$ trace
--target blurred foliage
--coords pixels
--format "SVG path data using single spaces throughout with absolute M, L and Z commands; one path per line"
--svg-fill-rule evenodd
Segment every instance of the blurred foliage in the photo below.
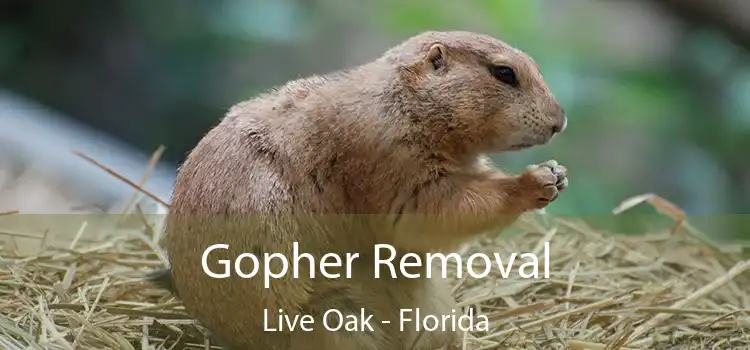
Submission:
M 168 158 L 177 163 L 231 104 L 288 79 L 329 70 L 349 62 L 339 56 L 352 49 L 339 40 L 347 35 L 342 23 L 353 24 L 372 37 L 388 37 L 377 49 L 425 29 L 473 29 L 497 36 L 532 55 L 570 118 L 569 129 L 549 146 L 496 158 L 509 170 L 520 170 L 524 165 L 554 158 L 569 166 L 571 187 L 549 211 L 557 214 L 594 215 L 610 212 L 624 197 L 653 191 L 675 202 L 692 214 L 746 213 L 750 211 L 750 165 L 744 152 L 750 148 L 750 67 L 747 52 L 728 43 L 722 36 L 706 29 L 686 27 L 675 40 L 667 60 L 620 62 L 602 44 L 606 31 L 580 11 L 567 11 L 568 20 L 554 31 L 546 29 L 545 7 L 550 1 L 480 0 L 469 2 L 412 0 L 408 1 L 384 0 L 376 3 L 336 0 L 110 1 L 79 0 L 64 2 L 17 0 L 0 3 L 0 82 L 59 110 L 112 133 L 148 151 L 163 143 L 169 147 Z M 734 221 L 713 220 L 728 225 L 720 231 L 734 232 L 733 237 L 749 237 L 750 226 Z M 572 8 L 587 8 L 587 1 L 560 0 Z M 631 27 L 646 25 L 634 20 Z M 636 223 L 623 220 L 624 227 Z

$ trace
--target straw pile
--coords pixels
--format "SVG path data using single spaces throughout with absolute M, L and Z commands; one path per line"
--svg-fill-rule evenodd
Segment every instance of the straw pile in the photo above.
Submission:
M 480 240 L 469 245 L 460 253 L 467 254 L 475 251 L 506 254 L 513 252 L 542 252 L 542 242 L 551 241 L 550 279 L 495 278 L 454 280 L 454 293 L 461 306 L 472 308 L 490 318 L 490 332 L 465 334 L 463 348 L 468 349 L 750 349 L 750 277 L 746 271 L 750 263 L 717 250 L 690 233 L 689 225 L 683 221 L 679 232 L 652 233 L 642 237 L 624 237 L 594 231 L 581 222 L 546 218 L 526 222 L 525 234 L 514 237 Z M 0 275 L 0 349 L 204 349 L 213 348 L 201 327 L 183 313 L 179 301 L 143 282 L 143 273 L 162 265 L 154 244 L 155 234 L 147 230 L 139 234 L 113 231 L 113 238 L 84 245 L 77 236 L 68 248 L 30 257 L 16 256 L 6 248 L 2 257 Z

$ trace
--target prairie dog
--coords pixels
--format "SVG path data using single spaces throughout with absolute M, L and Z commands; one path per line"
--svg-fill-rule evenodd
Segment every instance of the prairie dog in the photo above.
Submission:
M 499 231 L 515 221 L 522 213 L 547 206 L 568 186 L 566 169 L 553 160 L 530 166 L 520 175 L 505 174 L 491 165 L 486 155 L 545 144 L 567 127 L 565 112 L 549 89 L 532 58 L 498 39 L 469 31 L 423 32 L 401 43 L 370 62 L 347 70 L 296 80 L 233 106 L 219 123 L 191 151 L 178 174 L 163 242 L 171 267 L 153 274 L 151 280 L 169 289 L 182 300 L 187 310 L 229 349 L 301 350 L 311 348 L 342 350 L 408 350 L 418 334 L 409 331 L 399 332 L 395 318 L 399 307 L 418 307 L 434 314 L 448 314 L 455 305 L 445 281 L 438 279 L 372 279 L 370 260 L 374 244 L 391 244 L 401 253 L 448 252 L 469 239 L 490 230 Z M 240 253 L 278 253 L 292 257 L 292 242 L 298 242 L 301 250 L 318 258 L 327 253 L 358 252 L 362 255 L 351 279 L 293 278 L 290 273 L 264 288 L 262 277 L 213 279 L 201 267 L 201 254 L 212 244 L 225 243 L 231 248 L 213 253 L 213 270 L 217 259 L 235 259 Z M 264 309 L 274 317 L 279 309 L 290 315 L 310 313 L 320 318 L 324 308 L 335 307 L 358 314 L 360 307 L 371 311 L 377 320 L 391 320 L 390 326 L 375 321 L 376 332 L 326 332 L 318 325 L 314 332 L 264 332 Z M 415 349 L 436 349 L 458 340 L 454 332 L 434 332 L 423 335 Z

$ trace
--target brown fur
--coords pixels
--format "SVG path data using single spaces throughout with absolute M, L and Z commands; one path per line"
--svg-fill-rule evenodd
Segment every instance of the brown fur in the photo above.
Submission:
M 564 168 L 553 161 L 528 167 L 521 175 L 506 175 L 490 166 L 485 155 L 548 143 L 556 130 L 564 129 L 565 115 L 529 56 L 492 37 L 469 32 L 426 32 L 405 41 L 374 61 L 349 70 L 298 80 L 234 106 L 222 121 L 204 137 L 187 158 L 178 175 L 163 243 L 171 264 L 171 274 L 154 275 L 154 279 L 178 294 L 188 311 L 231 349 L 298 350 L 312 348 L 344 350 L 354 349 L 407 350 L 418 334 L 410 331 L 398 332 L 397 309 L 420 307 L 424 314 L 447 314 L 456 306 L 444 279 L 372 279 L 372 250 L 375 243 L 389 243 L 403 253 L 449 251 L 468 239 L 492 229 L 503 229 L 526 211 L 545 207 L 568 185 Z M 201 253 L 214 243 L 230 244 L 228 251 L 214 251 L 212 260 L 233 258 L 242 253 L 281 253 L 291 257 L 292 241 L 318 258 L 327 253 L 361 252 L 351 279 L 285 278 L 274 280 L 270 289 L 263 289 L 261 277 L 214 279 L 204 273 L 200 263 Z M 362 306 L 381 319 L 391 319 L 390 326 L 375 321 L 376 333 L 323 332 L 319 315 L 331 306 L 357 313 Z M 315 332 L 273 333 L 263 332 L 263 311 L 266 307 L 272 313 L 281 308 L 288 314 L 311 313 L 317 316 Z M 435 349 L 457 340 L 454 332 L 424 334 L 415 349 Z M 511 66 L 518 76 L 519 86 L 514 88 L 496 79 L 488 70 L 489 63 Z

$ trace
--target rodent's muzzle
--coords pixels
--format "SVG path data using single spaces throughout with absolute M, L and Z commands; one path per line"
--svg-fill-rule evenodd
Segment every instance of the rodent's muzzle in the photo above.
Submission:
M 509 150 L 520 150 L 549 143 L 555 136 L 565 131 L 567 127 L 567 117 L 563 111 L 557 121 L 551 126 L 544 126 L 540 129 L 539 123 L 535 129 L 528 134 L 521 137 L 519 141 L 510 145 Z

